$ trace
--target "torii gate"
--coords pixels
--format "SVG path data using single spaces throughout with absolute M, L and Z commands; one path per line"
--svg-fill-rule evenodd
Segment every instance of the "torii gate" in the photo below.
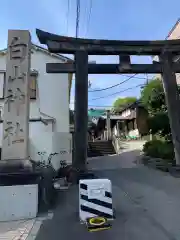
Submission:
M 75 142 L 74 149 L 73 166 L 78 170 L 86 170 L 87 145 L 88 101 L 88 73 L 93 74 L 97 74 L 144 73 L 158 73 L 162 74 L 170 122 L 176 158 L 176 163 L 180 165 L 180 99 L 177 86 L 175 73 L 180 73 L 180 64 L 173 62 L 174 57 L 180 54 L 180 40 L 147 41 L 124 41 L 108 40 L 86 39 L 66 37 L 53 34 L 37 29 L 36 32 L 41 44 L 47 44 L 49 52 L 54 53 L 75 54 L 75 62 L 66 64 L 62 63 L 47 63 L 46 68 L 47 73 L 76 73 L 75 88 Z M 119 55 L 119 64 L 88 64 L 88 55 Z M 132 55 L 142 55 L 159 56 L 160 62 L 154 62 L 151 64 L 131 64 L 130 57 Z

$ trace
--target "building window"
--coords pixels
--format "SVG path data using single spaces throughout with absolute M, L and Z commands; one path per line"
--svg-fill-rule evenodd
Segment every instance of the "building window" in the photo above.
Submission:
M 36 99 L 36 98 L 37 90 L 36 92 L 37 88 L 37 75 L 38 77 L 37 72 L 31 72 L 30 77 L 30 99 Z
M 5 95 L 5 71 L 0 71 L 0 99 L 4 99 Z

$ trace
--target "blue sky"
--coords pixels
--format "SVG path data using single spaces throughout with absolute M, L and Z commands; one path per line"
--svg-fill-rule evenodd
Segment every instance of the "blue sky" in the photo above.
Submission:
M 180 0 L 175 0 L 168 1 L 160 0 L 151 0 L 147 1 L 141 0 L 92 0 L 92 9 L 88 25 L 88 20 L 90 5 L 90 0 L 81 0 L 80 32 L 79 32 L 80 37 L 104 39 L 131 40 L 151 40 L 164 39 L 172 27 L 180 16 Z M 28 29 L 31 31 L 33 43 L 39 44 L 35 34 L 35 29 L 38 28 L 54 33 L 64 35 L 75 36 L 76 0 L 70 0 L 69 17 L 67 22 L 67 10 L 68 0 L 31 0 L 27 1 L 21 0 L 1 0 L 1 9 L 0 20 L 1 24 L 0 33 L 0 48 L 5 48 L 7 44 L 7 29 Z M 133 78 L 126 83 L 114 88 L 105 91 L 95 92 L 89 92 L 89 107 L 95 107 L 112 106 L 113 102 L 119 97 L 134 96 L 139 96 L 140 91 L 140 87 L 135 88 L 134 87 L 145 82 L 145 79 Z M 90 91 L 101 89 L 119 83 L 128 78 L 121 75 L 89 75 L 89 79 L 92 84 Z M 96 60 L 97 63 L 117 63 L 117 58 L 106 56 L 102 57 L 92 56 L 89 60 Z M 134 57 L 131 62 L 138 63 L 145 63 L 150 62 L 150 58 L 142 57 Z M 73 108 L 74 85 L 72 88 L 71 107 Z M 138 75 L 139 78 L 145 78 L 145 75 Z M 123 91 L 127 88 L 134 88 L 128 91 Z

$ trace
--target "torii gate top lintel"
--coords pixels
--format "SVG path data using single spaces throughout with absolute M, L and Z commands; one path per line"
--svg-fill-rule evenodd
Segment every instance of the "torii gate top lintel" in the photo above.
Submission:
M 149 41 L 145 40 L 137 41 L 110 40 L 90 39 L 75 38 L 71 37 L 62 36 L 43 31 L 39 29 L 36 29 L 36 33 L 38 37 L 41 44 L 45 44 L 48 46 L 48 50 L 53 53 L 62 53 L 73 54 L 79 50 L 86 50 L 88 53 L 88 55 L 146 55 L 160 55 L 164 49 L 165 50 L 172 53 L 176 55 L 180 54 L 180 39 L 172 40 L 163 40 Z

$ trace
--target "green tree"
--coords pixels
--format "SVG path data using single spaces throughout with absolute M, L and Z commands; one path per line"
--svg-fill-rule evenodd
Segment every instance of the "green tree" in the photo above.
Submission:
M 113 107 L 117 110 L 119 110 L 124 106 L 128 104 L 134 103 L 137 99 L 136 97 L 127 97 L 125 98 L 117 98 L 113 104 Z
M 161 80 L 157 78 L 153 80 L 142 89 L 141 94 L 141 99 L 140 97 L 141 102 L 146 109 L 147 109 L 149 114 L 149 118 L 147 122 L 150 132 L 154 136 L 153 140 L 146 143 L 143 150 L 148 156 L 171 160 L 170 163 L 174 164 L 174 151 L 174 147 L 172 142 L 172 138 L 167 108 L 164 90 L 163 85 Z M 179 89 L 179 94 L 180 92 L 180 87 Z
M 171 134 L 169 120 L 168 116 L 164 90 L 162 82 L 160 79 L 156 78 L 151 81 L 145 86 L 141 92 L 141 97 L 140 99 L 143 105 L 148 111 L 149 114 L 148 125 L 150 132 L 154 135 L 159 135 L 162 137 L 166 137 L 164 138 L 169 139 L 171 138 Z
M 159 112 L 154 115 L 155 116 L 150 116 L 147 121 L 149 129 L 151 133 L 151 134 L 156 135 L 158 134 L 161 137 L 165 138 L 167 140 L 171 140 L 171 131 L 169 121 L 168 114 L 165 112 Z
M 166 107 L 164 90 L 162 82 L 160 79 L 157 78 L 153 80 L 149 82 L 150 83 L 146 85 L 141 92 L 141 98 L 140 98 L 143 105 L 148 111 L 150 115 L 153 115 L 159 112 L 165 112 L 167 111 L 167 107 Z

